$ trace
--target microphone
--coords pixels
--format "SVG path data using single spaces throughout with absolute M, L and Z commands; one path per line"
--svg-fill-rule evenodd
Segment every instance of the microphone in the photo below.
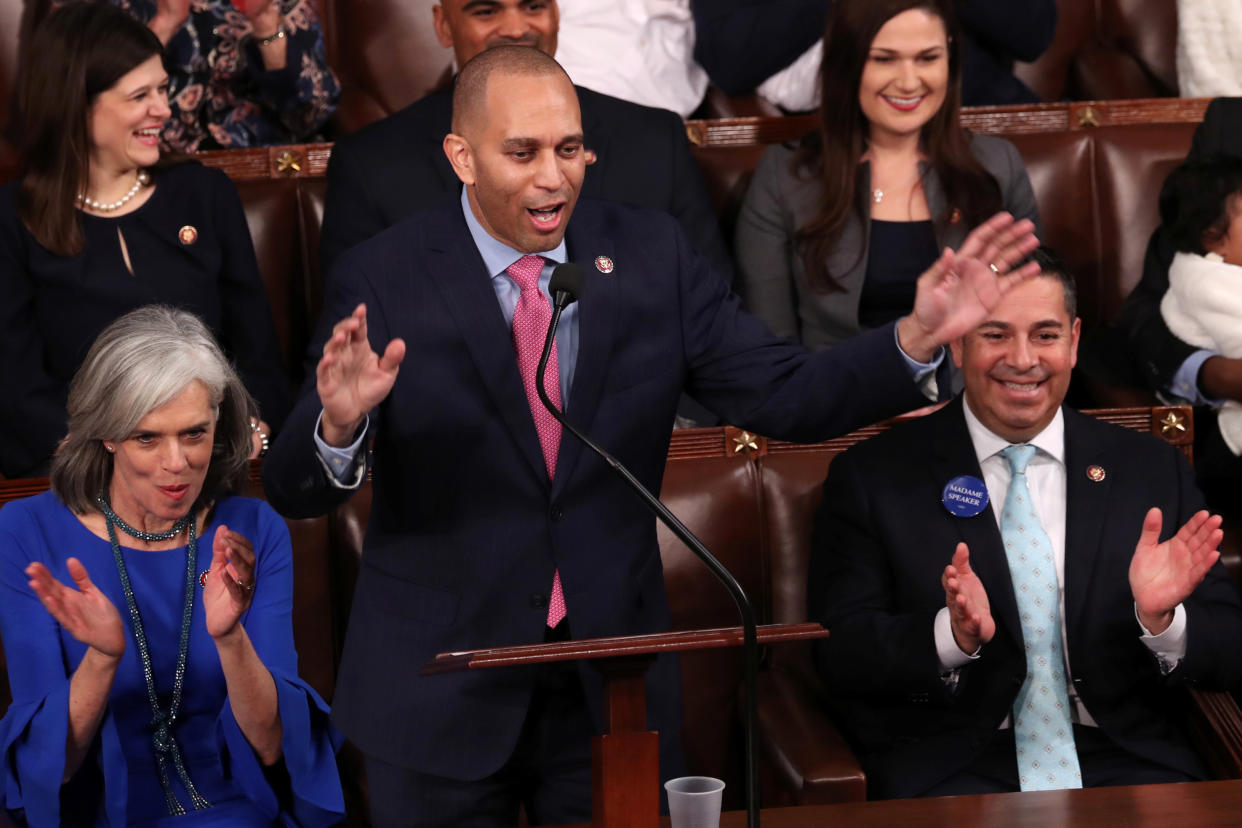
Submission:
M 753 608 L 742 587 L 727 569 L 679 519 L 618 460 L 567 420 L 562 413 L 551 401 L 544 388 L 545 374 L 559 320 L 564 310 L 581 296 L 585 286 L 580 265 L 568 262 L 555 266 L 548 287 L 553 300 L 553 312 L 536 375 L 537 392 L 543 405 L 561 425 L 610 466 L 628 485 L 661 522 L 698 557 L 729 591 L 738 607 L 744 631 L 743 652 L 744 665 L 745 715 L 744 753 L 746 764 L 746 795 L 748 815 L 748 828 L 759 828 L 759 803 L 755 740 L 757 725 L 756 677 L 758 656 L 756 623 Z

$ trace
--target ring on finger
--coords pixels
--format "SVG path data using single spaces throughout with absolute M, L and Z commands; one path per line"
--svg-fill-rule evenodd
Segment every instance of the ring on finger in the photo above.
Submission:
M 253 591 L 255 585 L 256 584 L 252 581 L 248 583 L 236 582 L 238 586 L 248 593 Z
M 989 269 L 996 275 L 999 276 L 1001 275 L 1001 271 L 995 263 L 989 262 L 988 265 Z

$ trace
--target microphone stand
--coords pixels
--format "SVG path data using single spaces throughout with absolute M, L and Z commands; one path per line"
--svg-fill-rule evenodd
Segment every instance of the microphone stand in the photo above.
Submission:
M 553 313 L 536 374 L 537 391 L 541 402 L 561 425 L 606 462 L 629 486 L 664 525 L 696 555 L 725 586 L 731 594 L 740 614 L 744 631 L 743 652 L 744 682 L 744 726 L 745 784 L 749 828 L 759 828 L 760 824 L 755 734 L 757 727 L 757 703 L 756 680 L 758 653 L 756 625 L 753 608 L 740 584 L 728 570 L 683 523 L 618 460 L 567 420 L 548 397 L 544 387 L 545 373 L 559 320 L 564 309 L 577 298 L 570 291 L 553 287 Z

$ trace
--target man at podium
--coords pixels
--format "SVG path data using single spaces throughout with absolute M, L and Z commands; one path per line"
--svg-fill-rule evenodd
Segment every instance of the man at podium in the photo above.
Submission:
M 579 300 L 561 318 L 545 384 L 553 403 L 632 469 L 645 486 L 658 491 L 679 393 L 685 388 L 732 423 L 786 438 L 820 439 L 927 403 L 918 383 L 933 372 L 941 344 L 973 327 L 1003 292 L 1036 269 L 1014 266 L 1035 244 L 1030 224 L 999 215 L 974 232 L 957 254 L 949 251 L 922 277 L 913 315 L 818 356 L 776 338 L 746 312 L 673 220 L 662 213 L 578 198 L 587 161 L 575 89 L 559 65 L 536 48 L 505 46 L 484 51 L 463 67 L 454 92 L 453 130 L 443 147 L 463 187 L 459 198 L 398 224 L 340 257 L 312 352 L 317 372 L 263 466 L 269 502 L 288 516 L 318 515 L 349 498 L 371 471 L 373 503 L 334 704 L 334 720 L 365 754 L 373 820 L 379 825 L 513 825 L 521 803 L 533 824 L 584 821 L 591 815 L 590 737 L 601 730 L 601 674 L 590 664 L 419 677 L 419 668 L 439 651 L 665 631 L 669 621 L 654 519 L 606 465 L 568 437 L 535 397 L 535 368 L 551 316 L 547 285 L 555 264 L 572 260 L 585 272 Z M 662 776 L 680 773 L 680 694 L 676 659 L 660 658 L 648 674 L 648 722 L 660 732 Z

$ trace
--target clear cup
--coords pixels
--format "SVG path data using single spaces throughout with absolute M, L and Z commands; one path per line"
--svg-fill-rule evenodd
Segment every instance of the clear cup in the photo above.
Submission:
M 722 780 L 704 776 L 687 776 L 669 780 L 665 784 L 668 800 L 672 828 L 718 828 L 721 814 L 722 794 L 725 784 Z

